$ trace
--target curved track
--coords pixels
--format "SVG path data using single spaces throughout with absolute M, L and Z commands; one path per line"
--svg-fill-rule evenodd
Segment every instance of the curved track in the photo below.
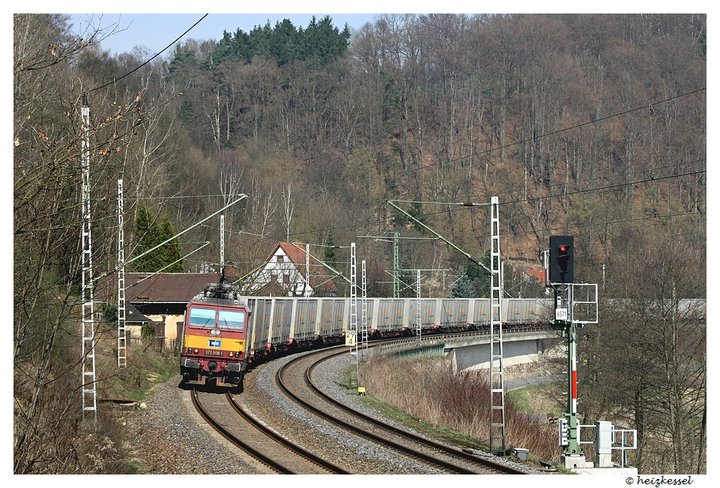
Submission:
M 193 405 L 206 422 L 226 439 L 275 473 L 292 474 L 296 473 L 311 474 L 336 473 L 345 475 L 346 471 L 287 440 L 254 418 L 241 403 L 228 393 L 224 396 L 214 393 L 206 394 L 201 401 L 198 390 L 192 390 L 191 395 Z M 222 397 L 225 401 L 219 402 Z
M 347 354 L 347 349 L 342 345 L 341 352 L 326 350 L 295 358 L 278 370 L 276 380 L 282 391 L 300 405 L 317 416 L 356 435 L 364 437 L 413 459 L 451 473 L 501 473 L 524 474 L 525 472 L 501 463 L 497 463 L 436 442 L 387 424 L 344 405 L 322 392 L 312 381 L 312 370 L 321 363 L 342 354 Z M 301 385 L 296 377 L 293 381 L 290 375 L 302 373 L 304 378 Z

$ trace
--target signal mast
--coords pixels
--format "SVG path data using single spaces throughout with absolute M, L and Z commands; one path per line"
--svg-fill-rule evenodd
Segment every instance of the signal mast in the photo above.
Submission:
M 615 428 L 610 421 L 598 421 L 593 425 L 581 425 L 578 416 L 577 333 L 579 328 L 586 324 L 598 324 L 597 284 L 574 283 L 574 236 L 550 236 L 550 249 L 543 252 L 544 267 L 546 272 L 546 286 L 553 289 L 555 313 L 553 328 L 562 332 L 567 341 L 567 410 L 563 418 L 558 419 L 559 446 L 564 448 L 561 463 L 566 469 L 587 471 L 598 468 L 613 468 L 612 450 L 621 450 L 621 460 L 620 467 L 626 468 L 626 450 L 635 449 L 637 444 L 637 434 L 635 430 Z M 581 444 L 595 444 L 595 462 L 587 462 Z M 595 441 L 581 441 L 581 428 L 595 428 Z
M 585 465 L 585 457 L 579 442 L 577 407 L 577 332 L 578 324 L 572 321 L 573 304 L 574 252 L 574 236 L 550 236 L 548 280 L 549 285 L 554 291 L 555 318 L 553 328 L 563 331 L 563 335 L 567 338 L 568 352 L 567 375 L 567 410 L 564 417 L 559 419 L 559 443 L 563 450 L 563 461 L 567 468 L 570 464 L 574 466 Z

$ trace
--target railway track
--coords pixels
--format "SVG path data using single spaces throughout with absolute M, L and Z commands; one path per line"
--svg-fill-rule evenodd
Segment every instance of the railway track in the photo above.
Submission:
M 276 375 L 276 382 L 285 395 L 315 415 L 357 436 L 363 437 L 412 459 L 438 469 L 443 472 L 468 474 L 475 473 L 501 473 L 524 474 L 525 472 L 502 463 L 498 463 L 428 439 L 387 424 L 348 407 L 322 392 L 312 381 L 313 369 L 323 362 L 342 354 L 347 354 L 347 348 L 341 347 L 339 352 L 335 348 L 305 355 L 292 360 L 279 369 Z
M 244 402 L 228 393 L 224 395 L 213 393 L 201 394 L 196 390 L 192 390 L 191 395 L 193 405 L 202 418 L 223 437 L 257 461 L 272 473 L 293 474 L 297 473 L 308 474 L 346 473 L 348 472 L 304 449 L 281 436 L 251 415 L 245 407 Z

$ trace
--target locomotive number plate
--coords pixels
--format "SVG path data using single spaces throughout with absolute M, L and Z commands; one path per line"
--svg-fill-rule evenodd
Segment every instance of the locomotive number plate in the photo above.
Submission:
M 220 356 L 222 355 L 222 351 L 216 350 L 205 350 L 204 353 L 206 355 Z

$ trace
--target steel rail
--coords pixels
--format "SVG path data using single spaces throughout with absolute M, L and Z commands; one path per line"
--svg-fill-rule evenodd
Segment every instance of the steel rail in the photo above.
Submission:
M 246 443 L 234 436 L 211 417 L 201 404 L 198 398 L 197 390 L 192 390 L 191 395 L 192 403 L 198 412 L 208 424 L 234 445 L 265 465 L 281 474 L 296 474 L 281 464 L 263 454 Z
M 311 452 L 295 444 L 291 441 L 283 437 L 264 424 L 260 422 L 247 411 L 248 410 L 237 403 L 232 395 L 229 392 L 225 394 L 227 400 L 235 411 L 245 420 L 258 430 L 278 443 L 302 457 L 326 470 L 336 474 L 349 474 L 349 472 L 317 456 Z
M 407 446 L 404 446 L 381 436 L 365 430 L 339 419 L 304 400 L 290 390 L 283 380 L 284 375 L 289 366 L 304 358 L 306 356 L 301 356 L 290 361 L 278 370 L 276 374 L 276 379 L 279 386 L 283 393 L 307 410 L 313 413 L 319 417 L 355 434 L 369 439 L 394 449 L 410 457 L 421 460 L 426 463 L 442 468 L 453 473 L 470 474 L 475 474 L 474 471 L 434 457 L 425 453 L 417 451 Z M 343 351 L 335 354 L 342 354 L 347 352 Z
M 346 405 L 331 397 L 322 391 L 312 381 L 312 372 L 317 365 L 344 353 L 340 352 L 320 359 L 306 370 L 306 382 L 316 395 L 334 406 L 362 419 L 376 426 L 390 431 L 400 436 L 443 452 L 449 455 L 459 457 L 466 461 L 474 463 L 478 463 L 509 474 L 527 474 L 526 472 L 501 463 L 496 463 L 491 460 L 480 457 L 466 452 L 460 449 L 449 446 L 415 434 L 381 421 L 356 410 Z

